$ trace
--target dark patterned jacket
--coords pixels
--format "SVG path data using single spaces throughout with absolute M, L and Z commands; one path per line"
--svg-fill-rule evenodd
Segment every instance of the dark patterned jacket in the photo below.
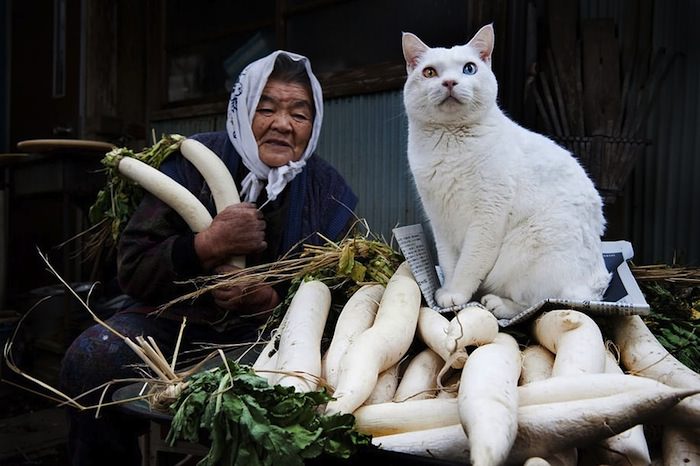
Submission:
M 161 304 L 190 290 L 189 286 L 178 282 L 207 274 L 201 267 L 194 248 L 194 234 L 176 212 L 150 194 L 146 195 L 121 235 L 118 247 L 118 278 L 122 290 L 148 307 Z M 352 219 L 357 197 L 339 173 L 316 154 L 308 159 L 303 171 L 290 182 L 281 196 L 263 210 L 267 223 L 266 239 L 268 243 L 268 252 L 258 257 L 247 257 L 248 265 L 273 261 L 301 242 L 320 244 L 324 242 L 317 233 L 334 240 L 343 237 Z M 215 207 L 208 187 L 192 164 L 179 154 L 173 154 L 161 165 L 161 170 L 194 193 L 214 217 Z M 232 174 L 240 191 L 240 183 L 247 171 L 229 140 L 225 131 L 192 135 L 220 156 Z M 172 313 L 199 318 L 220 315 L 206 298 L 190 306 L 178 306 Z

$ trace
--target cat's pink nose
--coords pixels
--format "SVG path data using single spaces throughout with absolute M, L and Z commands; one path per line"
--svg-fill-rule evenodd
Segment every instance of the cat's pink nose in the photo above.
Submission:
M 457 85 L 457 82 L 454 80 L 446 80 L 444 81 L 443 81 L 442 85 L 446 87 L 451 91 L 453 87 Z

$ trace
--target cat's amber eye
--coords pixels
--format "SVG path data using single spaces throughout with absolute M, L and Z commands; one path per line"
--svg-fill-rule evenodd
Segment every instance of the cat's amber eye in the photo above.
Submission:
M 422 73 L 424 77 L 429 78 L 437 77 L 438 74 L 436 70 L 432 67 L 425 67 L 427 68 L 423 69 L 423 73 Z
M 475 74 L 477 70 L 477 66 L 474 62 L 469 62 L 464 65 L 463 69 L 463 73 L 467 75 L 471 75 Z

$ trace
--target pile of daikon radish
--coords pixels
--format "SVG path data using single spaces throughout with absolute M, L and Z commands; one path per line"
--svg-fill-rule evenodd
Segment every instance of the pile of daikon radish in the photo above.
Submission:
M 663 428 L 663 465 L 699 464 L 700 376 L 677 361 L 658 342 L 638 316 L 605 317 L 606 329 L 621 357 L 620 364 L 607 347 L 597 322 L 582 312 L 561 309 L 541 314 L 531 324 L 533 344 L 522 349 L 513 337 L 500 329 L 494 315 L 479 306 L 468 307 L 455 314 L 441 314 L 423 305 L 420 290 L 405 262 L 386 285 L 365 285 L 351 297 L 340 312 L 329 347 L 321 354 L 323 332 L 332 299 L 327 286 L 316 280 L 302 282 L 274 336 L 252 367 L 271 383 L 313 391 L 323 382 L 334 389 L 334 399 L 325 406 L 326 413 L 352 413 L 356 418 L 356 430 L 373 436 L 373 443 L 383 449 L 480 466 L 508 464 L 549 465 L 605 464 L 610 465 L 648 465 L 653 463 L 642 425 L 650 422 Z

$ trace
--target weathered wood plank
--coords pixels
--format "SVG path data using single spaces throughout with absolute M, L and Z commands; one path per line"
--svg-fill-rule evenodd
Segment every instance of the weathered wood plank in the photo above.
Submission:
M 581 24 L 583 51 L 583 68 L 584 116 L 586 131 L 588 135 L 602 135 L 611 134 L 620 114 L 620 75 L 619 48 L 615 34 L 615 24 L 613 19 L 608 18 L 582 20 Z

